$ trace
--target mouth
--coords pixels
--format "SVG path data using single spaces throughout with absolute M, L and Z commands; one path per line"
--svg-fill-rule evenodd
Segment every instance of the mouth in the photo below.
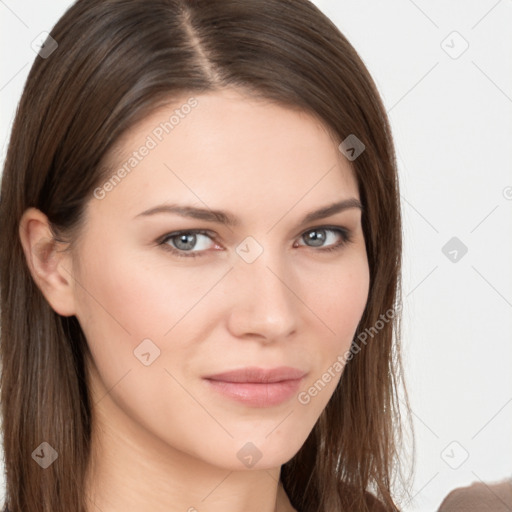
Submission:
M 279 405 L 288 401 L 297 393 L 303 379 L 308 374 L 296 368 L 286 367 L 280 367 L 266 370 L 254 367 L 249 367 L 238 370 L 230 371 L 204 377 L 205 381 L 211 389 L 226 397 L 252 407 L 270 407 Z

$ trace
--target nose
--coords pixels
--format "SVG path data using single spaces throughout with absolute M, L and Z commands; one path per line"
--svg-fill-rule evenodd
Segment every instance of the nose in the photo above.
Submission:
M 248 263 L 241 258 L 235 262 L 230 281 L 232 287 L 229 291 L 229 298 L 228 327 L 232 335 L 238 337 L 256 337 L 262 341 L 268 343 L 284 339 L 293 334 L 298 328 L 300 310 L 300 302 L 293 290 L 298 286 L 290 268 L 286 270 L 283 256 L 273 255 L 269 251 L 265 251 L 254 262 Z

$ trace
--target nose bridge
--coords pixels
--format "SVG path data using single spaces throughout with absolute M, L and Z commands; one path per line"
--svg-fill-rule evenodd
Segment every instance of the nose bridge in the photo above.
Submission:
M 234 331 L 239 335 L 246 333 L 259 334 L 270 339 L 285 336 L 290 333 L 296 328 L 298 311 L 297 306 L 298 301 L 288 284 L 291 274 L 287 269 L 284 255 L 276 249 L 271 249 L 249 237 L 237 247 L 238 258 L 235 258 L 234 269 L 235 287 L 230 318 L 230 324 Z

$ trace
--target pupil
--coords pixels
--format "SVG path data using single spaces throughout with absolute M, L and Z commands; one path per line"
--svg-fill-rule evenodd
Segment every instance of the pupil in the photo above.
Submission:
M 323 243 L 325 239 L 325 234 L 322 232 L 324 231 L 317 230 L 309 232 L 308 236 L 308 240 L 312 242 L 314 242 L 312 246 L 321 246 Z
M 195 244 L 196 238 L 195 234 L 181 234 L 183 235 L 178 235 L 178 240 L 176 244 L 176 246 L 180 249 L 186 250 L 187 249 L 192 249 Z M 187 243 L 187 239 L 191 239 L 188 241 Z

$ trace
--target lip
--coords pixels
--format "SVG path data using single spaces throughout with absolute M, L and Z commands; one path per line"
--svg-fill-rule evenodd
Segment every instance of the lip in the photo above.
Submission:
M 287 401 L 297 392 L 303 379 L 308 373 L 296 368 L 282 366 L 270 369 L 265 369 L 254 367 L 248 367 L 203 377 L 210 388 L 232 399 L 254 407 L 269 407 L 278 405 Z

